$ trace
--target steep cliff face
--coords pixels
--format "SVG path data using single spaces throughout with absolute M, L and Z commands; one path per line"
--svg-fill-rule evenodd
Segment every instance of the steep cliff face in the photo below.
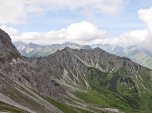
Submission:
M 8 34 L 1 30 L 0 31 L 0 111 L 6 111 L 16 113 L 63 113 L 53 105 L 44 99 L 44 97 L 40 95 L 42 94 L 47 95 L 55 99 L 56 100 L 64 102 L 62 96 L 64 96 L 65 92 L 61 86 L 59 85 L 54 81 L 53 81 L 52 77 L 44 74 L 41 76 L 38 72 L 33 64 L 29 62 L 26 58 L 22 57 L 15 47 L 12 43 L 10 38 Z
M 28 58 L 22 57 L 16 49 L 11 42 L 10 38 L 4 31 L 0 31 L 0 56 L 2 60 L 0 62 L 0 107 L 2 107 L 1 111 L 31 113 L 72 113 L 70 112 L 79 113 L 99 113 L 103 112 L 114 113 L 118 113 L 121 111 L 129 113 L 134 112 L 144 113 L 151 112 L 152 98 L 152 72 L 148 69 L 141 66 L 133 62 L 129 58 L 120 57 L 110 54 L 103 50 L 98 48 L 91 50 L 87 50 L 83 49 L 79 50 L 67 47 L 62 50 L 59 50 L 50 56 L 37 58 Z
M 17 58 L 21 57 L 20 53 L 19 53 L 13 44 L 12 45 L 11 39 L 8 34 L 3 31 L 0 29 L 0 60 L 4 62 L 4 60 L 11 60 L 13 58 L 17 59 Z

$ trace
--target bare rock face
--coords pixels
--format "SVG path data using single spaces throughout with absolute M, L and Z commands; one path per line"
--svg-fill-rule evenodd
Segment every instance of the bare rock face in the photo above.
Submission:
M 51 98 L 51 97 L 61 101 L 63 98 L 59 95 L 62 90 L 62 95 L 64 94 L 64 90 L 60 87 L 61 86 L 54 81 L 53 81 L 51 76 L 45 75 L 45 73 L 40 74 L 38 70 L 36 70 L 36 66 L 32 63 L 29 62 L 28 58 L 22 57 L 13 44 L 12 45 L 11 39 L 8 34 L 1 30 L 0 31 L 0 106 L 7 106 L 6 110 L 3 111 L 6 111 L 11 112 L 10 108 L 11 109 L 16 109 L 16 112 L 27 113 L 62 113 L 62 112 L 44 98 L 45 97 Z
M 8 34 L 4 32 L 4 31 L 0 29 L 0 62 L 4 62 L 8 60 L 12 60 L 12 58 L 16 59 L 20 57 L 21 57 L 20 53 L 19 53 L 13 44 L 12 45 L 11 39 Z

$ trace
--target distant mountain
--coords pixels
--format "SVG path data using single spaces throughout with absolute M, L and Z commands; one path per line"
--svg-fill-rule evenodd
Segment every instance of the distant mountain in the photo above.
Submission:
M 99 44 L 97 45 L 81 45 L 73 43 L 65 42 L 67 43 L 60 44 L 56 44 L 44 46 L 32 43 L 27 44 L 22 42 L 14 42 L 15 45 L 19 51 L 23 56 L 30 57 L 34 57 L 47 56 L 51 54 L 57 52 L 55 51 L 60 50 L 66 47 L 69 47 L 75 49 L 90 49 L 98 47 L 107 51 L 110 53 L 120 56 L 125 57 L 127 57 L 131 59 L 135 62 L 140 64 L 151 69 L 152 69 L 152 55 L 151 51 L 145 50 L 142 49 L 136 46 L 123 47 L 107 45 L 106 44 L 104 45 Z
M 55 51 L 60 50 L 66 47 L 69 47 L 75 49 L 90 49 L 92 48 L 88 45 L 81 45 L 73 43 L 65 42 L 67 43 L 59 44 L 46 45 L 44 46 L 32 43 L 26 44 L 28 43 L 18 42 L 14 42 L 14 44 L 18 50 L 23 56 L 30 57 L 34 57 L 47 56 L 51 54 L 57 52 Z
M 130 113 L 152 113 L 152 70 L 144 67 L 136 63 L 125 57 L 120 57 L 109 53 L 99 48 L 91 49 L 72 49 L 67 47 L 52 54 L 46 57 L 30 58 L 22 57 L 14 46 L 11 42 L 10 38 L 4 31 L 0 30 L 0 51 L 3 60 L 0 60 L 0 112 L 23 113 L 123 113 L 121 112 Z

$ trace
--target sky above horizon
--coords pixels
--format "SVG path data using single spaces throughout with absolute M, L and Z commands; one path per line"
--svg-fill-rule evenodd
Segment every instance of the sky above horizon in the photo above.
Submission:
M 0 28 L 6 31 L 11 37 L 13 41 L 33 42 L 39 44 L 50 44 L 57 43 L 72 42 L 82 44 L 103 44 L 118 45 L 123 46 L 136 45 L 151 50 L 152 44 L 151 46 L 152 40 L 152 0 L 54 0 L 0 0 L 1 4 L 0 5 Z

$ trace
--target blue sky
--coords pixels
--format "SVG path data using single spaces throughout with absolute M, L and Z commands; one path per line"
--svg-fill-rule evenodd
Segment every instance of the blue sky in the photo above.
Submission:
M 94 42 L 107 43 L 110 39 L 115 44 L 122 43 L 130 45 L 130 44 L 134 44 L 141 43 L 142 40 L 148 42 L 152 38 L 146 38 L 151 36 L 151 28 L 148 24 L 151 15 L 152 0 L 61 0 L 55 0 L 57 1 L 51 0 L 14 0 L 12 1 L 8 0 L 4 0 L 0 5 L 0 24 L 1 28 L 7 31 L 11 36 L 14 41 L 23 41 L 30 42 L 30 41 L 38 43 L 41 41 L 40 37 L 46 38 L 49 43 L 55 43 L 59 40 L 59 42 L 69 41 L 74 42 L 79 42 L 83 43 L 84 39 L 86 40 L 85 36 L 89 36 L 86 43 Z M 140 37 L 139 40 L 137 37 L 140 31 L 144 38 Z M 58 40 L 55 42 L 55 40 L 51 42 L 51 41 L 54 36 L 56 36 Z M 139 14 L 139 11 L 143 9 L 142 13 Z M 127 42 L 128 38 L 132 41 Z M 150 14 L 148 17 L 144 14 Z M 81 27 L 85 27 L 82 30 Z M 12 11 L 9 10 L 12 9 Z
M 90 17 L 84 15 L 80 13 L 79 14 L 79 10 L 71 11 L 70 10 L 66 8 L 62 10 L 57 11 L 50 10 L 52 11 L 47 11 L 44 13 L 37 15 L 39 14 L 36 14 L 28 15 L 27 22 L 23 24 L 4 24 L 13 27 L 23 32 L 30 32 L 34 31 L 41 32 L 45 32 L 51 30 L 58 30 L 66 27 L 73 23 L 84 21 L 88 21 L 96 25 L 98 26 L 96 27 L 102 28 L 114 34 L 118 35 L 124 32 L 137 29 L 143 29 L 145 26 L 143 22 L 138 18 L 138 13 L 137 13 L 140 8 L 148 8 L 152 6 L 152 1 L 150 0 L 127 0 L 123 3 L 123 7 L 118 13 L 118 14 L 111 15 L 104 13 L 97 13 Z

